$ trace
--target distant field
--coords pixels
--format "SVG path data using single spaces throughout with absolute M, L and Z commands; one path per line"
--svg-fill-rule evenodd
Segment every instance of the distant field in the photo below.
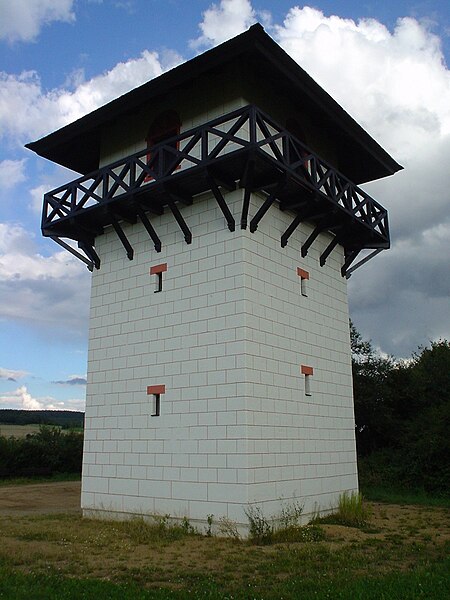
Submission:
M 26 437 L 27 433 L 28 434 L 38 433 L 40 425 L 38 424 L 15 425 L 13 424 L 0 424 L 0 435 L 6 437 L 10 437 L 12 436 L 17 438 Z

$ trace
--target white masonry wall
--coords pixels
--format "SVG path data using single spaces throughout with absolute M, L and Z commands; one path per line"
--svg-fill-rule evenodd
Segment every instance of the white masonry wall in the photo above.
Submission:
M 347 283 L 340 273 L 344 258 L 342 248 L 338 245 L 321 268 L 318 259 L 333 237 L 325 232 L 315 240 L 305 258 L 301 258 L 300 247 L 312 231 L 312 226 L 304 224 L 292 235 L 286 247 L 281 249 L 280 238 L 293 219 L 292 215 L 281 212 L 274 204 L 260 223 L 257 231 L 244 237 L 244 261 L 246 289 L 246 332 L 247 394 L 249 398 L 249 436 L 248 461 L 249 501 L 261 503 L 266 514 L 274 515 L 280 512 L 280 504 L 298 501 L 303 505 L 305 515 L 337 506 L 340 493 L 358 490 L 352 388 Z M 305 393 L 305 376 L 301 374 L 301 366 L 313 368 L 313 374 L 310 378 L 311 396 Z M 255 214 L 263 200 L 254 195 L 249 214 Z M 302 290 L 298 269 L 308 277 Z
M 142 224 L 123 226 L 136 254 L 131 262 L 112 229 L 96 239 L 96 249 L 102 261 L 101 269 L 93 273 L 92 288 L 82 507 L 86 515 L 125 517 L 130 514 L 168 514 L 205 522 L 209 513 L 246 524 L 245 505 L 257 501 L 267 515 L 276 515 L 282 504 L 298 500 L 309 514 L 315 507 L 325 510 L 336 505 L 339 493 L 357 488 L 346 283 L 340 274 L 343 250 L 335 248 L 324 267 L 319 267 L 319 255 L 331 238 L 325 233 L 315 241 L 308 256 L 301 260 L 299 248 L 311 230 L 305 223 L 292 235 L 286 248 L 280 248 L 280 237 L 293 218 L 273 205 L 254 234 L 239 229 L 243 190 L 225 195 L 237 223 L 236 232 L 230 232 L 215 200 L 209 194 L 180 209 L 194 237 L 188 246 L 171 213 L 151 218 L 164 247 L 157 254 Z M 151 416 L 153 405 L 148 386 L 166 386 L 161 398 L 160 416 Z M 157 275 L 150 275 L 150 268 L 166 264 L 162 292 L 155 293 Z M 312 367 L 311 396 L 306 396 L 300 365 Z M 309 273 L 306 296 L 302 296 L 297 266 Z M 254 194 L 250 210 L 250 219 L 262 200 Z

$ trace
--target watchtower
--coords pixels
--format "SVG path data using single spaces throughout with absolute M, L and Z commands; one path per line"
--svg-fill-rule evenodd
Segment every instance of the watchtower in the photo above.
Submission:
M 258 503 L 266 515 L 277 515 L 283 503 L 301 502 L 306 514 L 335 507 L 341 493 L 358 489 L 355 444 L 346 279 L 365 259 L 355 262 L 361 251 L 372 250 L 369 257 L 390 246 L 386 210 L 356 185 L 392 174 L 402 168 L 258 26 L 137 88 L 27 147 L 47 158 L 81 173 L 81 177 L 44 195 L 42 231 L 80 259 L 93 271 L 91 304 L 82 499 L 83 514 L 124 518 L 128 515 L 161 513 L 202 522 L 210 514 L 245 524 L 245 507 Z

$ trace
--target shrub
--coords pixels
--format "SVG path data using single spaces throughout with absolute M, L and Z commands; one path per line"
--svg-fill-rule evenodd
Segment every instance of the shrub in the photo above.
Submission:
M 5 477 L 29 476 L 56 473 L 81 473 L 83 446 L 83 434 L 72 432 L 64 433 L 57 427 L 41 426 L 39 432 L 35 434 L 30 434 L 25 438 L 6 438 L 0 435 L 0 476 Z
M 266 545 L 274 543 L 291 542 L 312 542 L 324 540 L 325 535 L 322 529 L 315 524 L 311 524 L 304 526 L 300 526 L 300 519 L 303 511 L 303 507 L 299 502 L 295 501 L 292 503 L 283 505 L 279 514 L 269 519 L 264 516 L 262 510 L 259 506 L 253 505 L 249 506 L 246 510 L 246 515 L 249 520 L 249 538 L 252 543 Z
M 252 542 L 256 544 L 266 545 L 271 543 L 272 541 L 274 529 L 267 519 L 264 515 L 261 507 L 254 505 L 250 505 L 245 509 L 245 513 L 249 521 L 249 537 Z

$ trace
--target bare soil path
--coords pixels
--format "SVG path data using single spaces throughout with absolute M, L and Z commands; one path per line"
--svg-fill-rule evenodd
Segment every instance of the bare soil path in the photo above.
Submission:
M 0 515 L 32 515 L 58 513 L 80 513 L 80 505 L 81 481 L 69 481 L 67 482 L 58 482 L 5 486 L 0 487 Z

